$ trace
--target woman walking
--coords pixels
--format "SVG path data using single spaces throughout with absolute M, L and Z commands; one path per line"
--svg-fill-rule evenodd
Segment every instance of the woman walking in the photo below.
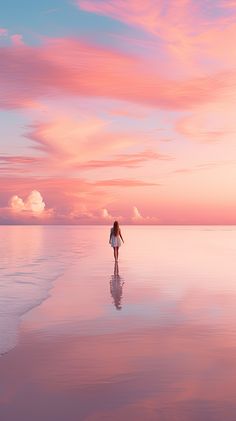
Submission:
M 119 221 L 115 221 L 112 228 L 111 227 L 110 236 L 109 243 L 110 243 L 114 250 L 114 256 L 116 263 L 118 260 L 119 248 L 121 245 L 121 239 L 124 244 L 124 241 L 121 232 L 118 222 Z

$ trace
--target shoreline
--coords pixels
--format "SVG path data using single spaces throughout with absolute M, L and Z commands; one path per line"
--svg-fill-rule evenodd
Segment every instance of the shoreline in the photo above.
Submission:
M 119 273 L 115 272 L 113 256 L 108 240 L 109 231 L 99 229 L 70 230 L 70 236 L 66 230 L 46 230 L 47 236 L 39 243 L 41 248 L 46 244 L 49 250 L 56 249 L 49 256 L 57 256 L 57 262 L 67 262 L 64 272 L 53 283 L 48 298 L 22 316 L 17 346 L 0 357 L 0 421 L 14 421 L 20 419 L 27 421 L 95 421 L 129 419 L 155 421 L 177 418 L 183 420 L 206 419 L 234 421 L 236 412 L 235 389 L 236 368 L 234 363 L 236 350 L 235 269 L 235 232 L 215 230 L 214 235 L 206 230 L 148 230 L 139 229 L 135 231 L 141 238 L 134 244 L 132 235 L 133 229 L 125 228 L 125 244 L 120 252 Z M 65 237 L 68 241 L 61 250 L 61 243 Z M 151 245 L 144 251 L 144 244 Z

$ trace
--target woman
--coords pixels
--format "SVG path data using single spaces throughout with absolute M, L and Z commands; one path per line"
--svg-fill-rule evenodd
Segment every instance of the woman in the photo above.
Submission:
M 121 232 L 118 222 L 119 221 L 115 221 L 112 228 L 111 227 L 110 236 L 109 243 L 110 243 L 114 250 L 114 256 L 116 263 L 118 260 L 119 247 L 121 246 L 121 240 L 124 242 Z

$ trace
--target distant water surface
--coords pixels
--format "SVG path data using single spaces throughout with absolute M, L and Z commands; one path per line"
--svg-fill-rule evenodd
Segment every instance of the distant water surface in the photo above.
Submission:
M 3 383 L 0 389 L 0 421 L 14 420 L 20 414 L 26 420 L 113 420 L 210 421 L 235 420 L 236 402 L 236 226 L 126 226 L 121 228 L 126 243 L 121 247 L 118 267 L 114 265 L 112 250 L 108 243 L 109 227 L 103 226 L 16 227 L 1 227 L 0 242 L 0 354 L 0 375 Z M 10 375 L 12 363 L 17 368 L 14 375 Z

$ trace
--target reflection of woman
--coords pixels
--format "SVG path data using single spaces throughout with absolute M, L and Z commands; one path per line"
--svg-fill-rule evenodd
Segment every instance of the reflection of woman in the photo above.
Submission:
M 119 221 L 115 221 L 112 228 L 111 227 L 109 242 L 113 248 L 114 250 L 114 256 L 116 263 L 118 260 L 119 247 L 121 246 L 121 240 L 124 242 L 121 232 L 118 222 Z
M 119 275 L 119 271 L 118 264 L 119 263 L 115 262 L 114 270 L 114 274 L 111 279 L 110 284 L 110 291 L 114 301 L 114 304 L 117 310 L 121 310 L 122 306 L 121 308 L 122 291 L 123 292 L 122 290 L 124 282 L 121 279 Z

